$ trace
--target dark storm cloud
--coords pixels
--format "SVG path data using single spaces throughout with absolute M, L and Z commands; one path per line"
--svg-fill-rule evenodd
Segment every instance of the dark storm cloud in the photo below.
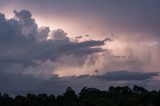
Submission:
M 15 17 L 10 19 L 6 19 L 4 14 L 0 14 L 0 71 L 0 92 L 7 92 L 13 94 L 18 94 L 22 93 L 22 94 L 30 92 L 36 93 L 40 93 L 42 92 L 59 94 L 62 91 L 68 86 L 68 82 L 65 79 L 52 75 L 51 74 L 54 69 L 50 72 L 49 71 L 50 76 L 45 78 L 43 73 L 42 76 L 44 77 L 42 78 L 39 76 L 35 77 L 32 73 L 40 73 L 40 70 L 42 70 L 44 74 L 48 71 L 48 67 L 43 69 L 35 69 L 34 68 L 41 67 L 47 60 L 53 63 L 59 58 L 63 56 L 68 56 L 73 55 L 79 58 L 87 56 L 91 54 L 105 51 L 99 46 L 105 45 L 105 40 L 90 40 L 81 42 L 75 41 L 71 41 L 66 32 L 61 29 L 57 29 L 52 31 L 50 31 L 49 27 L 41 27 L 39 28 L 32 16 L 31 12 L 27 10 L 22 10 L 20 11 L 14 11 Z M 33 68 L 31 71 L 31 74 L 26 74 L 27 67 Z
M 159 76 L 159 73 L 155 72 L 148 72 L 150 73 L 142 72 L 135 72 L 131 71 L 133 72 L 127 71 L 116 71 L 114 72 L 108 72 L 102 75 L 94 76 L 96 78 L 104 80 L 115 81 L 135 81 L 148 80 L 153 79 L 153 77 Z
M 58 29 L 51 32 L 50 37 L 50 39 L 47 39 L 48 35 L 49 35 L 50 29 L 47 27 L 38 28 L 38 25 L 34 22 L 36 21 L 32 18 L 32 14 L 29 11 L 25 10 L 19 11 L 21 12 L 14 11 L 15 15 L 15 18 L 14 18 L 7 20 L 3 14 L 0 14 L 0 20 L 1 18 L 0 25 L 0 51 L 1 49 L 0 58 L 0 62 L 1 66 L 9 64 L 10 65 L 19 63 L 20 64 L 26 65 L 30 65 L 34 63 L 34 61 L 39 60 L 49 60 L 53 61 L 57 58 L 63 55 L 67 55 L 84 56 L 94 53 L 103 51 L 104 50 L 98 46 L 100 46 L 105 44 L 103 40 L 102 41 L 94 40 L 79 42 L 75 42 L 71 41 L 69 37 L 67 37 L 67 33 L 65 33 L 62 29 Z

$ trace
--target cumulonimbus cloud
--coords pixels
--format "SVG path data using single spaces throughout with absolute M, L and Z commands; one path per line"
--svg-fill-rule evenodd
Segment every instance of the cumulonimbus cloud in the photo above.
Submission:
M 0 13 L 0 20 L 1 18 L 0 25 L 0 48 L 2 52 L 0 54 L 0 63 L 2 67 L 2 64 L 19 64 L 30 65 L 35 62 L 33 61 L 40 60 L 38 61 L 45 60 L 49 60 L 53 61 L 57 58 L 62 56 L 63 55 L 87 56 L 86 55 L 98 52 L 102 52 L 104 51 L 100 46 L 105 44 L 104 41 L 96 40 L 92 40 L 80 42 L 75 42 L 70 40 L 70 39 L 67 35 L 62 29 L 58 29 L 50 32 L 50 31 L 49 27 L 45 27 L 39 28 L 35 21 L 32 17 L 32 15 L 29 11 L 25 10 L 19 11 L 21 12 L 14 11 L 15 17 L 11 19 L 6 19 L 4 15 Z
M 142 61 L 133 54 L 132 50 L 129 50 L 130 54 L 127 56 L 116 56 L 111 53 L 108 49 L 104 48 L 107 41 L 113 41 L 109 38 L 102 40 L 89 40 L 81 41 L 73 40 L 68 36 L 66 32 L 61 29 L 56 29 L 51 31 L 49 27 L 39 27 L 33 18 L 31 13 L 27 10 L 23 10 L 19 11 L 14 11 L 15 17 L 10 19 L 5 18 L 5 14 L 0 14 L 0 77 L 0 90 L 5 91 L 16 91 L 18 86 L 20 92 L 21 91 L 29 90 L 32 91 L 35 87 L 41 91 L 49 90 L 52 92 L 54 87 L 57 86 L 57 89 L 66 87 L 70 84 L 76 87 L 78 82 L 82 83 L 81 87 L 88 85 L 93 86 L 96 80 L 98 85 L 99 81 L 101 86 L 105 87 L 101 82 L 112 81 L 119 81 L 123 80 L 128 81 L 135 81 L 139 82 L 149 80 L 153 77 L 158 76 L 158 73 L 153 73 L 125 72 L 107 72 L 110 70 L 115 70 L 128 69 L 126 70 L 134 69 L 135 70 L 142 69 L 144 65 L 148 64 L 148 61 L 146 62 Z M 71 76 L 76 75 L 74 82 L 70 77 L 66 80 L 64 76 Z M 149 58 L 150 61 L 150 55 L 147 55 Z M 45 89 L 44 85 L 47 87 Z M 100 86 L 96 85 L 94 86 Z

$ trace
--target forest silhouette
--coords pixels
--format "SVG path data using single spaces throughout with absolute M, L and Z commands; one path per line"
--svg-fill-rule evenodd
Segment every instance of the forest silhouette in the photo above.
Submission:
M 7 94 L 1 94 L 0 92 L 0 106 L 160 106 L 160 91 L 154 91 L 156 90 L 150 91 L 146 90 L 145 88 L 141 87 L 135 85 L 132 89 L 127 86 L 119 87 L 121 86 L 115 87 L 111 86 L 108 90 L 104 91 L 94 88 L 89 88 L 85 87 L 80 91 L 79 95 L 76 95 L 75 91 L 70 87 L 67 88 L 65 92 L 61 95 L 55 96 L 54 95 L 40 94 L 34 95 L 36 94 L 29 94 L 29 92 L 26 96 L 22 96 L 18 95 L 14 97 L 12 97 Z

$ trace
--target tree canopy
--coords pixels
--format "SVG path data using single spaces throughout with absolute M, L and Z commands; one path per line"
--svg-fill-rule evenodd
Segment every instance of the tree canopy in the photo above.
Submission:
M 56 96 L 52 95 L 42 94 L 36 94 L 38 95 L 28 93 L 26 96 L 24 96 L 18 95 L 14 97 L 10 97 L 9 95 L 5 93 L 5 94 L 0 93 L 0 106 L 160 106 L 160 91 L 154 91 L 156 90 L 150 91 L 146 90 L 145 88 L 141 87 L 135 85 L 132 89 L 127 86 L 121 87 L 120 86 L 116 87 L 111 86 L 108 90 L 102 91 L 98 89 L 94 88 L 89 88 L 85 87 L 80 91 L 79 95 L 76 95 L 75 91 L 70 87 L 67 88 L 65 92 L 61 95 Z

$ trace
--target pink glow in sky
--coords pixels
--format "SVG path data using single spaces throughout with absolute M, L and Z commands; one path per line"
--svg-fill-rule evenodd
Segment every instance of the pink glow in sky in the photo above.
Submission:
M 160 21 L 159 6 L 160 2 L 158 0 L 153 2 L 142 0 L 128 1 L 124 0 L 120 1 L 116 0 L 102 0 L 101 2 L 97 0 L 61 0 L 63 1 L 55 0 L 6 0 L 1 0 L 0 7 L 0 52 L 0 67 L 1 71 L 0 74 L 17 82 L 13 84 L 15 90 L 17 86 L 22 86 L 24 85 L 18 81 L 20 79 L 30 86 L 29 88 L 25 87 L 22 91 L 35 88 L 34 83 L 38 83 L 44 82 L 44 84 L 53 83 L 53 85 L 47 89 L 52 89 L 54 84 L 58 89 L 70 85 L 79 88 L 77 83 L 81 83 L 82 86 L 88 85 L 88 86 L 104 88 L 105 86 L 112 85 L 132 85 L 137 84 L 151 88 L 159 87 L 159 76 L 160 66 L 159 68 L 160 59 L 159 55 L 160 49 L 160 29 L 159 31 Z M 4 83 L 5 78 L 0 81 L 4 87 L 0 87 L 0 90 L 8 91 L 11 86 L 9 82 Z M 42 85 L 38 85 L 38 88 L 43 90 Z M 133 76 L 133 79 L 128 78 L 127 75 Z M 140 76 L 142 80 L 134 80 Z M 29 83 L 31 79 L 33 83 Z M 115 81 L 116 78 L 120 81 Z

